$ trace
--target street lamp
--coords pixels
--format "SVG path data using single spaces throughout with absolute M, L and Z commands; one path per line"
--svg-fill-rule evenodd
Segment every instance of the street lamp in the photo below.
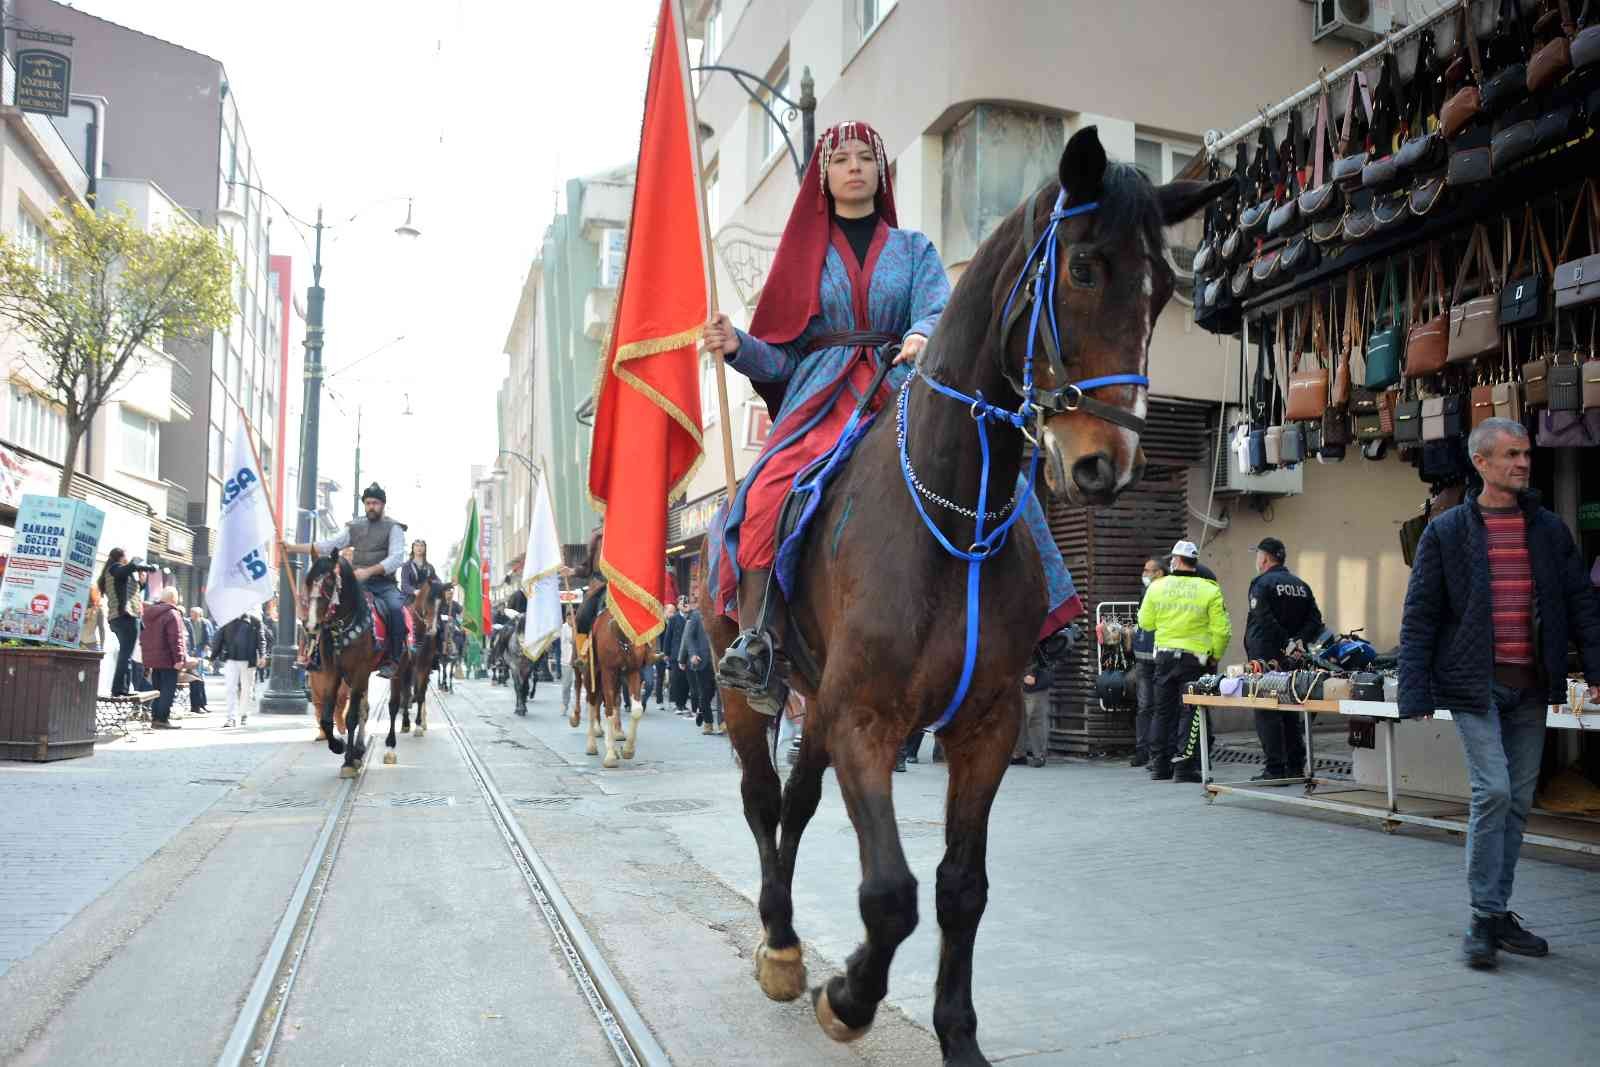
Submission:
M 769 82 L 749 71 L 721 64 L 708 64 L 691 67 L 691 71 L 702 72 L 718 71 L 729 74 L 763 110 L 778 128 L 784 139 L 798 179 L 803 179 L 805 169 L 815 148 L 815 111 L 817 102 L 814 91 L 814 82 L 809 67 L 803 67 L 800 99 L 796 101 L 790 99 Z M 802 158 L 789 134 L 788 125 L 797 115 L 802 119 L 802 138 L 806 155 Z M 755 86 L 765 90 L 770 97 L 784 105 L 785 109 L 782 120 Z
M 236 187 L 259 193 L 274 203 L 295 226 L 304 243 L 307 227 L 315 232 L 311 283 L 307 288 L 303 418 L 300 453 L 300 496 L 296 527 L 296 541 L 310 544 L 315 538 L 319 417 L 323 362 L 325 288 L 321 286 L 323 232 L 336 227 L 323 223 L 323 207 L 318 207 L 314 224 L 301 219 L 269 192 L 251 183 L 229 180 L 229 202 L 218 209 L 218 221 L 243 222 L 243 215 L 232 206 L 232 191 Z M 301 714 L 306 706 L 305 691 L 295 678 L 294 663 L 296 652 L 295 627 L 297 608 L 287 566 L 280 568 L 278 628 L 267 689 L 261 700 L 262 713 Z M 407 196 L 408 210 L 406 220 L 394 232 L 400 236 L 417 238 L 421 234 L 412 222 L 412 200 Z M 366 207 L 346 218 L 342 225 L 353 223 Z M 403 198 L 395 197 L 372 202 L 369 207 Z

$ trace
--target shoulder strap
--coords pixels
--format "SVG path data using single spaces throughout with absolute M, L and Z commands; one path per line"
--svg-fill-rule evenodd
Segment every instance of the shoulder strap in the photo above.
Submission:
M 1578 224 L 1585 214 L 1592 206 L 1594 182 L 1592 178 L 1585 180 L 1574 203 L 1571 219 L 1556 261 L 1564 263 L 1568 261 L 1568 254 L 1578 229 Z M 1590 234 L 1591 238 L 1591 251 L 1593 251 L 1593 221 L 1591 216 Z
M 1324 184 L 1325 160 L 1329 145 L 1329 97 L 1325 83 L 1320 95 L 1311 152 L 1313 168 L 1312 188 L 1317 188 Z
M 1476 21 L 1472 14 L 1470 2 L 1463 2 L 1460 9 L 1464 35 L 1468 51 L 1474 84 L 1481 86 L 1484 77 L 1478 40 L 1475 25 Z
M 1475 276 L 1481 264 L 1483 229 L 1481 223 L 1473 226 L 1468 245 L 1463 256 L 1450 297 L 1450 306 L 1454 307 L 1460 303 L 1462 293 L 1468 279 Z
M 1372 313 L 1375 322 L 1381 306 L 1387 308 L 1384 320 L 1391 326 L 1398 325 L 1399 317 L 1397 304 L 1398 296 L 1398 283 L 1393 263 L 1391 259 L 1386 266 L 1385 277 L 1378 304 L 1372 305 Z
M 1356 128 L 1353 121 L 1358 104 L 1362 107 L 1363 125 L 1370 112 L 1370 96 L 1368 92 L 1365 72 L 1358 70 L 1350 76 L 1347 103 L 1342 123 L 1337 154 L 1343 156 L 1350 153 L 1352 134 Z

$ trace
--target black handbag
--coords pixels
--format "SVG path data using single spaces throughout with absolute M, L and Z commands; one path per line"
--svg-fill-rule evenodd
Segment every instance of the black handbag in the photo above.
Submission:
M 1383 675 L 1373 672 L 1357 672 L 1351 675 L 1351 699 L 1366 701 L 1383 701 Z
M 1395 416 L 1394 441 L 1398 446 L 1422 444 L 1422 420 L 1421 413 L 1422 403 L 1421 399 L 1407 398 L 1402 392 L 1402 398 L 1396 403 Z
M 1114 708 L 1131 706 L 1127 696 L 1128 672 L 1120 670 L 1109 670 L 1100 672 L 1096 680 L 1096 696 L 1103 708 Z
M 1398 87 L 1399 83 L 1398 62 L 1392 50 L 1383 56 L 1380 78 L 1374 93 L 1368 140 L 1368 159 L 1362 170 L 1361 181 L 1362 187 L 1377 193 L 1391 189 L 1400 181 L 1401 172 L 1395 157 L 1402 118 Z
M 1382 233 L 1404 224 L 1411 217 L 1409 191 L 1403 188 L 1376 194 L 1372 203 L 1375 232 Z
M 1500 294 L 1499 323 L 1502 328 L 1537 320 L 1542 317 L 1548 289 L 1548 279 L 1554 272 L 1553 257 L 1531 205 L 1524 208 L 1522 231 L 1515 256 L 1507 273 L 1507 280 Z M 1510 246 L 1509 234 L 1510 222 L 1507 218 L 1505 248 Z
M 1491 138 L 1491 171 L 1496 174 L 1503 173 L 1513 165 L 1531 154 L 1536 148 L 1536 124 L 1534 118 L 1524 118 L 1498 129 Z
M 1409 86 L 1410 102 L 1402 129 L 1400 146 L 1395 153 L 1395 162 L 1401 181 L 1413 175 L 1432 172 L 1445 162 L 1445 144 L 1437 129 L 1430 127 L 1430 119 L 1438 114 L 1443 88 L 1439 78 L 1435 36 L 1432 29 L 1424 29 L 1419 35 L 1418 55 L 1416 69 Z
M 1278 151 L 1282 166 L 1284 198 L 1272 211 L 1268 219 L 1267 232 L 1270 237 L 1289 237 L 1304 228 L 1305 222 L 1300 215 L 1297 199 L 1300 190 L 1296 156 L 1301 136 L 1298 111 L 1291 111 L 1289 121 L 1284 140 Z
M 1531 51 L 1532 41 L 1527 27 L 1522 20 L 1519 0 L 1500 0 L 1495 32 L 1489 44 L 1490 59 L 1497 67 L 1495 73 L 1483 79 L 1480 89 L 1480 113 L 1490 116 L 1500 114 L 1523 100 L 1527 94 L 1527 58 Z
M 1321 248 L 1311 240 L 1309 234 L 1302 232 L 1291 239 L 1279 254 L 1279 270 L 1286 276 L 1300 273 L 1315 268 L 1321 262 Z
M 1360 185 L 1369 153 L 1366 147 L 1372 104 L 1365 73 L 1359 69 L 1350 76 L 1347 101 L 1336 156 L 1330 169 L 1330 180 L 1349 190 Z
M 1303 220 L 1313 223 L 1340 215 L 1343 207 L 1342 192 L 1337 184 L 1328 179 L 1325 168 L 1332 151 L 1330 103 L 1325 88 L 1320 97 L 1310 145 L 1308 162 L 1311 170 L 1309 186 L 1298 198 L 1299 212 Z
M 1581 410 L 1582 406 L 1581 390 L 1582 386 L 1580 365 L 1576 351 L 1556 352 L 1548 369 L 1548 410 L 1554 412 L 1569 412 Z
M 1240 212 L 1239 228 L 1246 238 L 1256 238 L 1264 236 L 1268 220 L 1275 203 L 1272 177 L 1275 166 L 1275 150 L 1271 140 L 1271 130 L 1264 124 L 1259 135 L 1256 155 L 1251 165 L 1255 180 L 1255 202 L 1242 208 Z
M 1457 137 L 1451 144 L 1446 174 L 1448 185 L 1457 188 L 1486 181 L 1493 176 L 1492 154 L 1489 128 L 1476 124 Z
M 1448 186 L 1447 176 L 1443 171 L 1429 176 L 1417 179 L 1409 194 L 1408 205 L 1411 215 L 1419 218 L 1428 215 L 1445 199 L 1444 195 Z

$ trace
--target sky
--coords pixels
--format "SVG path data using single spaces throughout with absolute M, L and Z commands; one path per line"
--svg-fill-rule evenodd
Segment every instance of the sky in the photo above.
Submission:
M 472 465 L 494 463 L 497 390 L 508 369 L 503 347 L 527 271 L 542 242 L 563 180 L 631 161 L 636 154 L 648 54 L 658 0 L 526 0 L 279 0 L 270 4 L 220 0 L 78 0 L 71 6 L 214 57 L 224 64 L 265 189 L 302 219 L 326 209 L 323 284 L 327 293 L 325 361 L 329 376 L 322 403 L 319 471 L 351 488 L 357 409 L 362 413 L 362 483 L 378 480 L 388 493 L 389 511 L 431 544 L 438 559 L 462 533 Z M 272 229 L 274 253 L 294 256 L 294 288 L 302 298 L 310 277 L 310 253 L 281 214 Z M 392 234 L 405 217 L 405 197 L 415 198 L 416 240 Z M 387 345 L 358 366 L 340 370 Z

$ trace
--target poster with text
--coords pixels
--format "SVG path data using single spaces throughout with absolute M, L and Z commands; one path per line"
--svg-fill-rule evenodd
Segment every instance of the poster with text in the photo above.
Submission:
M 23 497 L 17 514 L 13 549 L 0 586 L 0 638 L 21 638 L 70 647 L 78 647 L 104 516 L 100 509 L 73 499 L 28 494 Z

